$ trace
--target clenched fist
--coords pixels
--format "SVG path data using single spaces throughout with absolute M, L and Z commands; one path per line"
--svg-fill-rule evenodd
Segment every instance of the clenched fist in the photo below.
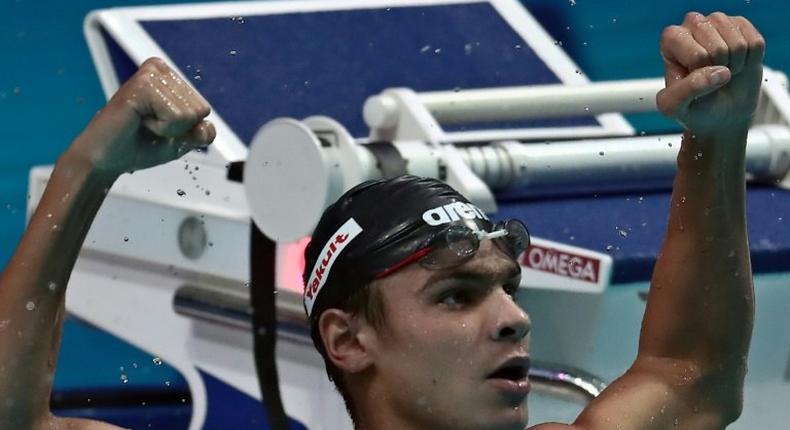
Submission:
M 210 106 L 204 98 L 160 59 L 152 58 L 143 63 L 137 72 L 115 94 L 75 142 L 71 149 L 83 155 L 100 171 L 117 175 L 166 163 L 180 157 L 194 148 L 211 144 L 216 133 L 212 124 L 204 119 L 210 112 Z
M 719 12 L 707 16 L 694 12 L 687 14 L 682 24 L 665 28 L 661 38 L 661 53 L 664 59 L 666 87 L 657 94 L 657 105 L 661 112 L 678 120 L 693 134 L 706 135 L 731 132 L 735 128 L 748 127 L 757 103 L 762 77 L 762 64 L 765 48 L 765 40 L 751 23 L 743 17 L 731 17 Z

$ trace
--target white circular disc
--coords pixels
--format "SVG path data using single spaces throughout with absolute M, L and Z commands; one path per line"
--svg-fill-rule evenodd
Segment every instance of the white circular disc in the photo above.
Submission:
M 327 204 L 330 180 L 328 167 L 321 150 L 321 144 L 312 131 L 300 122 L 292 119 L 283 118 L 271 121 L 263 126 L 254 137 L 244 167 L 243 181 L 248 203 L 253 220 L 262 232 L 271 239 L 278 242 L 291 242 L 311 234 Z

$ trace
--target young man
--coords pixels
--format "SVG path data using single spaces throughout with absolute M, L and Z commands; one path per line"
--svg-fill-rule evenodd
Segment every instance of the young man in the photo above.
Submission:
M 345 397 L 359 429 L 522 429 L 527 423 L 528 318 L 510 298 L 520 274 L 514 258 L 529 238 L 517 221 L 493 226 L 483 214 L 450 188 L 431 180 L 407 177 L 365 184 L 349 192 L 324 214 L 307 251 L 305 306 L 314 329 L 314 340 Z M 738 417 L 753 316 L 753 300 L 744 208 L 745 138 L 760 89 L 764 40 L 745 18 L 691 13 L 680 26 L 669 27 L 662 36 L 661 51 L 666 63 L 666 87 L 656 99 L 662 112 L 681 121 L 686 130 L 678 162 L 667 235 L 655 269 L 637 357 L 632 367 L 584 410 L 574 424 L 541 424 L 534 429 L 721 429 Z M 209 143 L 215 135 L 212 126 L 204 121 L 209 105 L 158 60 L 149 60 L 118 92 L 58 161 L 47 189 L 18 248 L 0 280 L 0 429 L 113 429 L 108 423 L 52 417 L 48 406 L 62 323 L 64 288 L 86 232 L 109 187 L 120 174 L 171 161 L 195 146 Z

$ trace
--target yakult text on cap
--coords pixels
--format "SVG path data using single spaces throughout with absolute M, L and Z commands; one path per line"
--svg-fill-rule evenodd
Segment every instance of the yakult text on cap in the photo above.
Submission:
M 363 230 L 354 219 L 350 218 L 329 239 L 322 250 L 311 272 L 310 278 L 305 286 L 304 299 L 308 316 L 312 314 L 312 309 L 317 296 L 329 275 L 332 267 L 340 254 L 348 244 Z

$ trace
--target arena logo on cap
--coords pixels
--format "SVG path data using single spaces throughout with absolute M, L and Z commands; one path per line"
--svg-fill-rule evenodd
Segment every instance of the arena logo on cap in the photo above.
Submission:
M 311 275 L 305 287 L 304 299 L 308 315 L 312 315 L 312 309 L 316 298 L 328 277 L 332 267 L 340 254 L 349 243 L 362 232 L 362 229 L 354 219 L 352 217 L 335 232 L 327 242 L 321 252 L 311 272 Z
M 427 210 L 422 214 L 422 218 L 428 225 L 435 226 L 445 224 L 463 219 L 478 219 L 489 220 L 483 211 L 471 203 L 458 202 L 454 202 Z

